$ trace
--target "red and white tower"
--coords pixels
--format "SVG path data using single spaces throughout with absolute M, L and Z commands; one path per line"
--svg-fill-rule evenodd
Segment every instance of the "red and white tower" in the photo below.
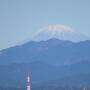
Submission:
M 27 81 L 27 90 L 30 90 L 31 89 L 30 84 L 30 78 L 28 74 Z

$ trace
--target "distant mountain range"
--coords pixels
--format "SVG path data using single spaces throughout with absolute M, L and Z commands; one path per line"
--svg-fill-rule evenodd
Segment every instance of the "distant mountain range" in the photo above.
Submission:
M 61 40 L 53 38 L 54 39 L 50 39 L 46 41 L 42 41 L 38 42 L 32 41 L 19 46 L 12 47 L 4 50 L 0 51 L 0 64 L 7 64 L 16 63 L 29 62 L 38 61 L 45 62 L 52 65 L 66 65 L 74 63 L 85 60 L 90 60 L 90 49 L 89 51 L 90 46 L 90 42 L 89 40 L 75 43 L 70 41 Z
M 25 81 L 26 81 L 27 74 L 31 72 L 31 78 L 32 86 L 46 85 L 43 83 L 45 83 L 48 85 L 62 85 L 68 86 L 66 85 L 79 86 L 86 86 L 90 85 L 90 69 L 89 71 L 90 65 L 90 42 L 89 40 L 78 42 L 73 42 L 65 40 L 61 40 L 54 38 L 44 41 L 37 42 L 33 41 L 17 46 L 6 49 L 0 51 L 0 86 L 4 86 L 2 85 L 16 87 L 22 86 L 20 87 L 25 87 L 26 83 Z
M 44 87 L 49 86 L 79 86 L 77 87 L 89 86 L 90 84 L 90 61 L 81 61 L 83 62 L 79 62 L 75 64 L 67 66 L 52 66 L 48 64 L 46 64 L 42 62 L 36 62 L 28 63 L 14 64 L 2 66 L 0 66 L 0 86 L 9 87 L 20 87 L 18 88 L 26 87 L 26 78 L 28 73 L 30 73 L 31 79 L 31 86 L 33 87 L 46 86 Z

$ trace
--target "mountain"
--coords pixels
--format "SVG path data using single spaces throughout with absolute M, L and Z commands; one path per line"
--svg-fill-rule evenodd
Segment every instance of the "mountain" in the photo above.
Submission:
M 56 70 L 58 69 L 55 67 L 42 62 L 33 62 L 31 63 L 23 63 L 19 64 L 15 63 L 8 65 L 1 65 L 0 68 L 0 86 L 6 85 L 4 86 L 9 87 L 22 87 L 26 86 L 26 78 L 28 73 L 30 74 L 32 82 L 33 83 L 36 85 L 37 85 L 41 82 L 45 81 L 50 80 L 54 77 L 54 79 L 57 75 L 58 76 L 58 72 Z M 55 74 L 56 72 L 57 74 L 56 76 Z
M 46 41 L 42 41 L 38 42 L 33 41 L 23 44 L 22 45 L 13 47 L 0 51 L 0 63 L 1 65 L 5 64 L 18 63 L 24 63 L 22 62 L 28 63 L 26 62 L 40 61 L 45 62 L 52 65 L 66 65 L 74 63 L 81 61 L 88 60 L 90 61 L 90 49 L 89 51 L 90 46 L 90 42 L 89 40 L 75 43 L 75 42 L 68 41 L 64 40 L 61 40 L 53 38 L 54 39 L 50 39 Z
M 20 87 L 18 88 L 26 87 L 26 78 L 28 73 L 32 73 L 30 74 L 31 78 L 31 85 L 32 87 L 51 86 L 80 86 L 78 87 L 83 86 L 89 86 L 90 84 L 90 69 L 89 71 L 90 65 L 90 61 L 82 61 L 80 62 L 73 64 L 75 65 L 59 66 L 53 66 L 49 64 L 42 62 L 38 62 L 26 63 L 16 64 L 16 63 L 8 65 L 0 65 L 0 86 L 9 87 Z
M 89 37 L 82 33 L 76 30 L 75 30 L 72 28 L 65 25 L 55 24 L 51 24 L 53 25 L 49 25 L 37 31 L 35 35 L 33 36 L 32 40 L 36 41 L 47 40 L 52 38 L 56 38 L 62 40 L 69 40 L 75 42 L 87 40 L 90 40 L 90 37 Z
M 90 65 L 90 49 L 89 51 L 90 46 L 90 42 L 89 40 L 78 42 L 73 42 L 65 40 L 61 40 L 54 38 L 44 41 L 37 42 L 33 41 L 17 46 L 13 47 L 0 51 L 0 86 L 1 86 L 5 85 L 6 87 L 10 86 L 15 87 L 25 87 L 26 83 L 25 81 L 26 81 L 27 74 L 31 72 L 31 76 L 32 86 L 36 86 L 51 85 L 65 86 L 69 85 L 68 86 L 72 85 L 73 86 L 86 86 L 90 85 L 90 69 L 89 71 Z
M 76 63 L 76 64 L 65 67 L 62 68 L 62 74 L 65 75 L 65 76 L 61 78 L 56 80 L 52 80 L 48 82 L 50 86 L 51 85 L 54 86 L 52 85 L 57 86 L 62 86 L 77 87 L 85 87 L 83 86 L 88 87 L 89 87 L 90 81 L 90 73 L 89 69 L 90 65 L 90 62 L 86 61 L 81 61 L 83 62 Z

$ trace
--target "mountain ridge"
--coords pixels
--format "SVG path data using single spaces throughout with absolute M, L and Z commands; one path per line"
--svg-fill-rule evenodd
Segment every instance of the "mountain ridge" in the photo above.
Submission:
M 64 64 L 67 63 L 65 64 L 73 63 L 77 61 L 88 59 L 90 60 L 90 50 L 89 52 L 90 44 L 90 40 L 82 41 L 77 43 L 65 40 L 53 39 L 51 39 L 46 41 L 34 42 L 34 41 L 23 44 L 24 45 L 17 46 L 10 48 L 2 50 L 0 56 L 1 64 L 8 63 L 8 64 L 10 63 L 25 62 L 40 61 L 48 62 L 49 64 L 51 63 L 55 64 L 53 63 L 60 64 L 60 62 L 62 66 Z
M 87 63 L 81 62 L 77 63 L 73 66 L 74 65 L 62 66 L 64 67 L 60 66 L 52 66 L 48 64 L 46 64 L 42 62 L 25 63 L 17 64 L 3 65 L 5 66 L 1 65 L 3 66 L 0 65 L 0 86 L 4 86 L 3 85 L 6 87 L 10 86 L 15 87 L 25 87 L 26 79 L 28 73 L 31 73 L 31 82 L 33 87 L 45 85 L 54 85 L 52 84 L 62 86 L 66 85 L 71 86 L 75 85 L 76 86 L 86 85 L 87 87 L 90 83 L 90 79 L 89 74 L 90 76 L 90 69 L 89 71 L 90 65 L 90 61 L 84 61 Z M 77 82 L 80 81 L 81 83 Z M 79 67 L 79 68 L 77 67 L 78 65 Z M 88 67 L 87 65 L 88 63 Z M 85 83 L 87 84 L 84 84 Z

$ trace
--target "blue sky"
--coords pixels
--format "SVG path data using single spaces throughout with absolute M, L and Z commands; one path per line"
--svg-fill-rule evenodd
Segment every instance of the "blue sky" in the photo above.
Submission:
M 41 28 L 47 26 L 45 25 L 54 24 L 62 24 L 67 25 L 74 28 L 75 29 L 84 33 L 89 36 L 90 36 L 90 0 L 0 0 L 0 49 L 6 48 L 17 44 L 31 37 L 33 34 L 35 32 Z

